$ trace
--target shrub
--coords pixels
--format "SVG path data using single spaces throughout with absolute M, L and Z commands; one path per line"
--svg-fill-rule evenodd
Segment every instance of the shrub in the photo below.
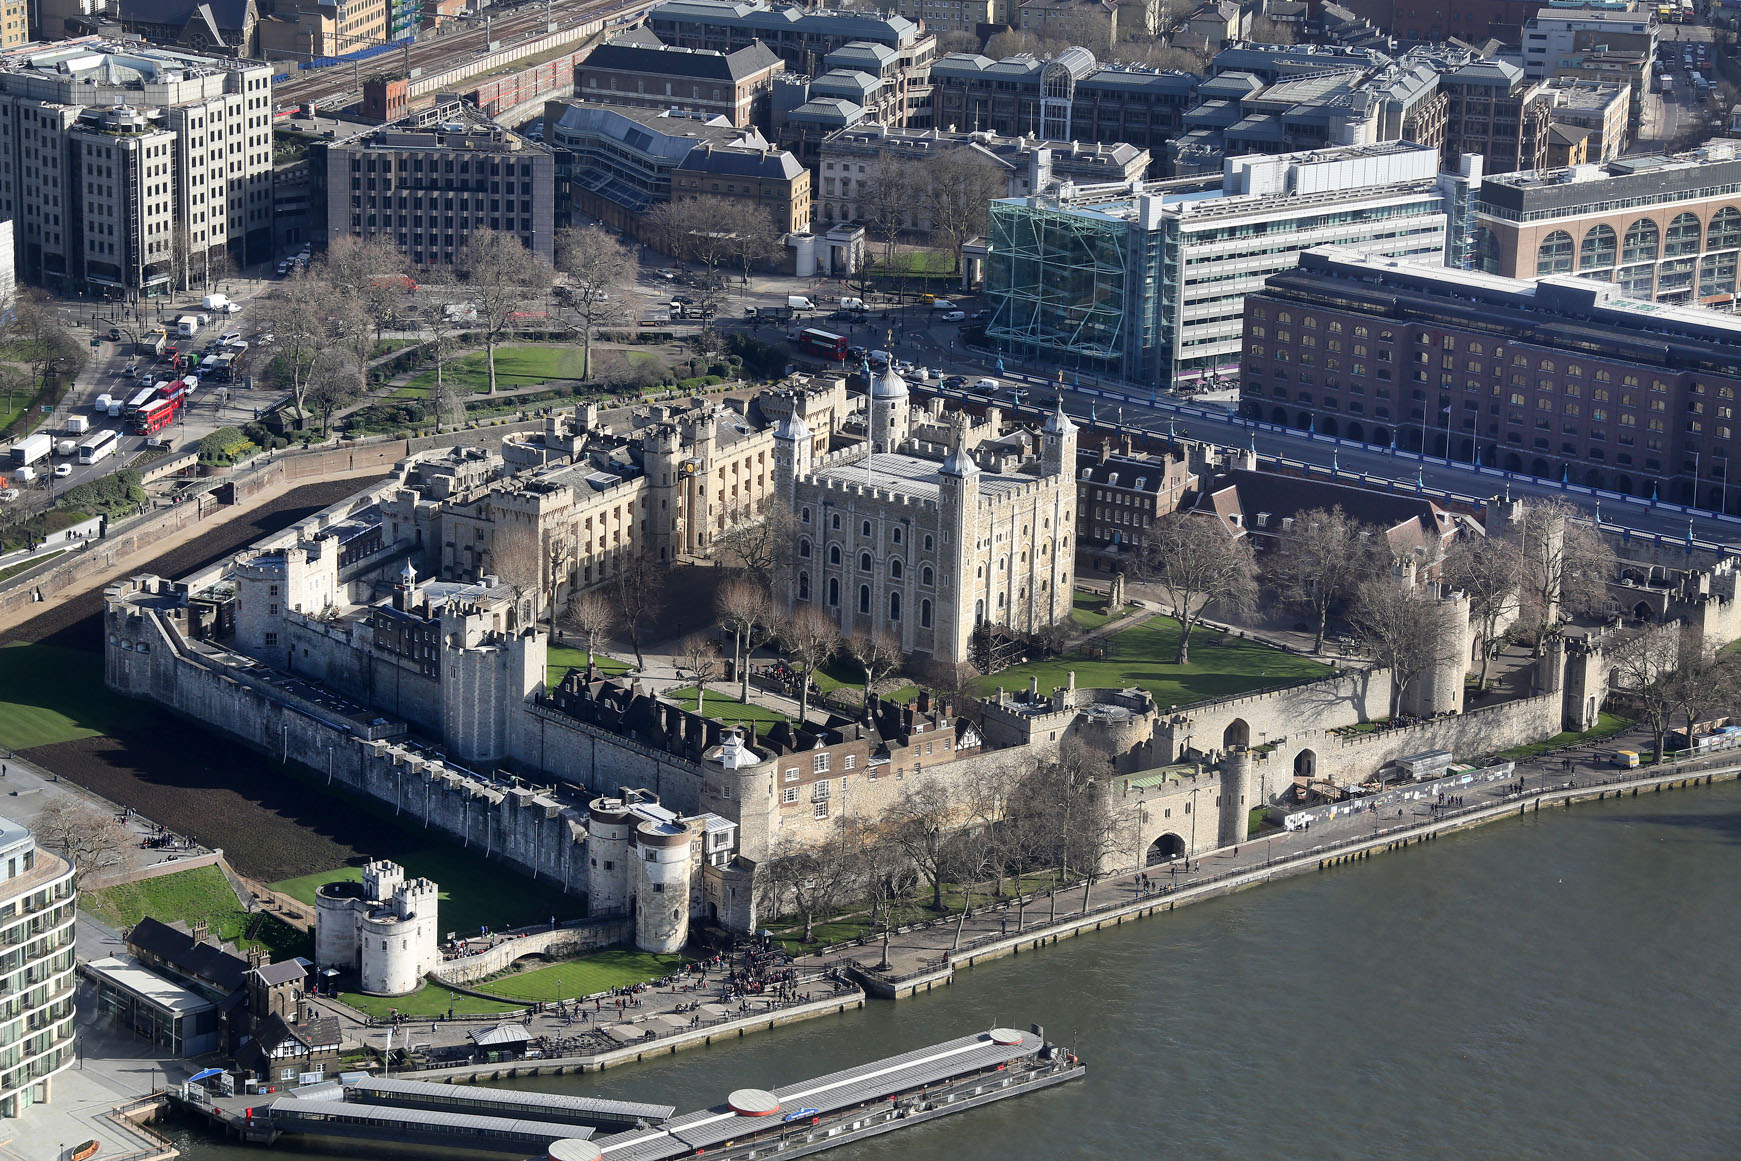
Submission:
M 768 343 L 743 332 L 732 332 L 728 338 L 728 349 L 732 358 L 750 375 L 764 379 L 775 378 L 783 374 L 790 359 L 788 350 L 784 345 Z
M 139 472 L 129 468 L 79 484 L 67 490 L 60 499 L 60 507 L 104 514 L 112 514 L 134 508 L 146 499 Z
M 247 455 L 256 446 L 238 427 L 226 426 L 210 433 L 201 439 L 199 446 L 199 456 L 202 461 L 215 464 L 230 464 Z

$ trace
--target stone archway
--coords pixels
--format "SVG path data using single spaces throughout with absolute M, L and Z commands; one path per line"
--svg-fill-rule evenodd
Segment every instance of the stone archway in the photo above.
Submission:
M 1303 749 L 1295 755 L 1293 762 L 1294 774 L 1296 778 L 1302 777 L 1310 779 L 1316 776 L 1316 761 L 1317 757 L 1314 750 L 1308 749 Z
M 1186 852 L 1186 844 L 1181 836 L 1170 832 L 1160 836 L 1148 847 L 1145 859 L 1145 865 L 1151 867 L 1164 864 L 1183 857 Z
M 1236 748 L 1250 748 L 1250 726 L 1243 718 L 1236 718 L 1228 724 L 1223 733 L 1222 746 L 1223 750 L 1230 750 Z

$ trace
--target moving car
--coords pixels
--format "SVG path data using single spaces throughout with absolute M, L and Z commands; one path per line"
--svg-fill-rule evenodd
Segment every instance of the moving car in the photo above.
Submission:
M 948 323 L 958 323 L 966 320 L 967 316 L 966 312 L 961 310 L 950 310 L 941 315 L 942 321 Z
M 69 463 L 62 463 L 55 466 L 53 473 L 54 477 L 59 478 L 69 478 L 73 471 L 73 466 Z

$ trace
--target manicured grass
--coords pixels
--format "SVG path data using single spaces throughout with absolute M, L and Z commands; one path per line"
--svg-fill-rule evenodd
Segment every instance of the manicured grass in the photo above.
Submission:
M 1600 740 L 1621 732 L 1631 727 L 1635 723 L 1630 719 L 1604 711 L 1599 714 L 1598 723 L 1590 730 L 1582 732 L 1562 732 L 1544 741 L 1498 752 L 1495 757 L 1505 760 L 1520 760 L 1530 758 L 1551 750 Z
M 475 985 L 477 990 L 528 1001 L 570 999 L 608 991 L 612 988 L 661 978 L 679 969 L 685 961 L 679 955 L 659 955 L 627 949 L 609 949 L 572 961 L 493 978 Z
M 246 947 L 257 944 L 270 950 L 275 961 L 312 953 L 312 938 L 270 915 L 262 917 L 247 913 L 219 867 L 205 866 L 141 881 L 81 893 L 80 906 L 116 930 L 126 930 L 148 916 L 163 922 L 204 920 L 220 939 Z M 256 918 L 260 923 L 253 940 L 243 938 Z
M 578 345 L 542 344 L 498 347 L 495 361 L 498 390 L 536 386 L 551 381 L 579 382 L 585 378 L 583 365 L 584 353 Z M 461 392 L 486 393 L 490 387 L 486 352 L 475 351 L 447 361 L 443 369 L 443 378 Z M 434 386 L 437 376 L 433 369 L 420 374 L 392 393 L 392 398 L 424 398 Z M 657 359 L 652 352 L 624 351 L 629 362 Z
M 1108 599 L 1101 594 L 1077 589 L 1073 595 L 1072 620 L 1077 627 L 1085 631 L 1091 631 L 1124 614 L 1122 609 L 1114 613 L 1104 612 Z
M 554 688 L 571 668 L 584 670 L 587 659 L 586 650 L 562 645 L 549 646 L 547 654 L 547 687 Z M 631 664 L 595 651 L 594 658 L 595 668 L 602 674 L 609 676 L 620 675 L 629 671 Z
M 52 551 L 31 556 L 17 563 L 0 569 L 0 583 L 39 565 L 45 561 L 53 559 L 71 550 L 65 549 L 58 549 Z
M 725 683 L 711 684 L 702 707 L 706 716 L 727 721 L 741 721 L 771 724 L 791 720 L 784 712 L 754 703 L 745 703 L 723 691 Z M 691 687 L 670 692 L 666 695 L 687 710 L 696 710 L 697 698 L 695 689 Z M 812 702 L 820 695 L 813 693 Z
M 1191 660 L 1185 666 L 1174 664 L 1179 634 L 1178 621 L 1161 615 L 1103 639 L 1108 654 L 1104 661 L 1074 653 L 988 675 L 977 682 L 980 693 L 990 694 L 1000 685 L 1009 690 L 1026 687 L 1029 675 L 1037 676 L 1042 695 L 1063 684 L 1074 670 L 1078 688 L 1143 688 L 1151 691 L 1159 708 L 1230 696 L 1283 684 L 1302 678 L 1329 675 L 1330 669 L 1314 661 L 1228 634 L 1197 628 L 1192 637 Z
M 499 931 L 549 921 L 553 915 L 560 919 L 574 919 L 584 914 L 579 899 L 563 894 L 560 889 L 484 859 L 481 848 L 474 853 L 444 842 L 430 842 L 423 846 L 399 847 L 392 856 L 410 875 L 431 878 L 439 888 L 438 930 L 443 937 L 450 932 L 463 936 L 476 933 L 481 925 Z M 337 880 L 360 881 L 361 866 L 347 866 L 272 883 L 273 888 L 312 906 L 318 887 Z
M 435 984 L 426 984 L 418 990 L 403 996 L 385 997 L 352 992 L 341 992 L 338 997 L 344 1003 L 378 1019 L 388 1019 L 394 1012 L 411 1016 L 431 1017 L 446 1016 L 451 1008 L 455 1015 L 508 1014 L 521 1010 L 524 1005 L 491 1001 L 456 992 Z M 395 1041 L 397 1046 L 404 1047 L 401 1038 Z
M 106 734 L 114 735 L 144 724 L 152 713 L 147 704 L 114 694 L 104 686 L 102 655 L 41 644 L 22 644 L 0 649 L 0 748 L 19 750 Z

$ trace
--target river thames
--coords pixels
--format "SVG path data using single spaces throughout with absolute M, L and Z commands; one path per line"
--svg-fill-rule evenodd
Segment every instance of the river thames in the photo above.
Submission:
M 730 1088 L 794 1081 L 993 1025 L 1043 1023 L 1049 1036 L 1073 1045 L 1090 1067 L 1086 1080 L 827 1153 L 839 1161 L 958 1161 L 1019 1155 L 1145 1161 L 1153 1157 L 1557 1161 L 1731 1159 L 1741 1154 L 1741 1104 L 1732 1093 L 1741 1062 L 1732 986 L 1741 970 L 1741 785 L 1730 783 L 1514 819 L 1350 866 L 1304 876 L 966 971 L 951 988 L 603 1074 L 520 1082 L 528 1087 L 670 1103 L 682 1111 L 718 1102 Z M 264 1161 L 271 1153 L 179 1134 L 191 1161 Z M 272 1150 L 311 1159 L 384 1155 L 381 1145 L 299 1147 L 286 1140 Z

